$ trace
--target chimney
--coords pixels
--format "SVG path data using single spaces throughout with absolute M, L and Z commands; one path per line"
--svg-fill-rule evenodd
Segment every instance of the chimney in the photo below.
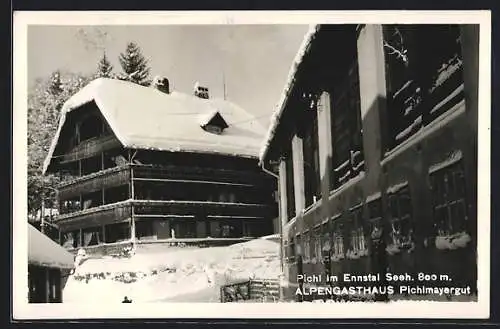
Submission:
M 164 93 L 168 94 L 170 93 L 169 82 L 169 81 L 166 77 L 156 76 L 154 79 L 153 83 L 153 87 L 158 90 Z
M 194 95 L 200 98 L 205 99 L 209 99 L 209 92 L 208 88 L 202 86 L 201 87 L 197 81 L 194 86 Z

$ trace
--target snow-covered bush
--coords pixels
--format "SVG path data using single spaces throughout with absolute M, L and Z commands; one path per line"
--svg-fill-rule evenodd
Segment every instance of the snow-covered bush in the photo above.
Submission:
M 391 256 L 399 253 L 405 250 L 409 253 L 413 252 L 415 248 L 415 243 L 412 241 L 406 241 L 408 242 L 400 243 L 395 243 L 391 244 L 386 247 L 386 252 Z
M 453 250 L 466 247 L 471 240 L 470 235 L 466 232 L 459 232 L 451 235 L 437 236 L 435 240 L 435 245 L 437 249 L 442 250 Z
M 331 260 L 334 261 L 334 262 L 339 261 L 345 258 L 345 256 L 342 252 L 342 254 L 335 254 L 331 256 Z
M 400 249 L 398 245 L 394 244 L 391 244 L 386 247 L 386 252 L 390 255 L 394 255 L 400 252 Z

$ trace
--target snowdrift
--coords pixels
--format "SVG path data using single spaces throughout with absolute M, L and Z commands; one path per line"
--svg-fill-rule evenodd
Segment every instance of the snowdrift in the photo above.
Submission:
M 257 239 L 225 247 L 202 248 L 196 249 L 171 249 L 167 247 L 150 252 L 144 251 L 136 253 L 132 257 L 120 259 L 108 257 L 88 259 L 78 266 L 68 280 L 64 290 L 64 303 L 80 303 L 107 302 L 120 303 L 126 295 L 135 302 L 184 301 L 195 302 L 217 302 L 219 298 L 219 289 L 221 285 L 250 278 L 277 279 L 280 273 L 279 250 L 279 244 L 274 241 L 263 239 Z

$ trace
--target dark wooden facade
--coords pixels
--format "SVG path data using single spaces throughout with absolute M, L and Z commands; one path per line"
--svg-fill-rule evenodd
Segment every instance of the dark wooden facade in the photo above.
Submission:
M 70 249 L 83 247 L 96 248 L 114 243 L 178 242 L 202 239 L 224 241 L 231 243 L 273 233 L 273 220 L 277 215 L 275 195 L 276 184 L 273 179 L 264 174 L 258 164 L 258 158 L 208 153 L 180 152 L 165 152 L 156 150 L 124 148 L 108 126 L 95 102 L 90 102 L 70 112 L 63 127 L 48 171 L 60 174 L 65 180 L 58 188 L 59 215 L 54 221 L 59 227 L 61 244 Z
M 280 210 L 283 234 L 284 298 L 295 299 L 296 288 L 308 284 L 297 279 L 297 274 L 322 275 L 322 282 L 313 285 L 328 285 L 325 280 L 327 275 L 381 273 L 411 273 L 446 274 L 452 277 L 454 286 L 470 286 L 473 293 L 476 288 L 477 200 L 478 48 L 478 26 L 438 25 L 383 25 L 349 26 L 321 25 L 313 32 L 302 59 L 299 63 L 276 125 L 261 158 L 263 165 L 274 169 L 280 176 Z M 388 298 L 400 298 L 397 292 Z

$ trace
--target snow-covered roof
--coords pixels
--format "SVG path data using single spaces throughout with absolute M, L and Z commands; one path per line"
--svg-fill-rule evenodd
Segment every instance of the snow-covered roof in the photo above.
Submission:
M 294 59 L 290 68 L 286 84 L 272 116 L 270 125 L 259 153 L 260 161 L 263 161 L 266 155 L 271 142 L 273 138 L 291 91 L 295 81 L 295 76 L 311 44 L 319 29 L 320 25 L 316 24 L 310 26 Z
M 171 151 L 199 152 L 251 157 L 258 157 L 260 144 L 265 135 L 266 130 L 253 116 L 238 106 L 228 101 L 219 99 L 202 99 L 198 97 L 174 91 L 169 94 L 160 91 L 152 87 L 146 87 L 124 81 L 104 78 L 99 78 L 91 82 L 68 100 L 63 106 L 59 126 L 44 164 L 44 173 L 50 164 L 68 113 L 90 102 L 94 101 L 116 136 L 125 148 L 129 148 Z M 200 116 L 213 114 L 218 111 L 229 126 L 222 134 L 214 134 L 203 130 L 200 126 Z
M 74 268 L 74 259 L 72 254 L 67 251 L 61 246 L 39 231 L 34 227 L 28 223 L 28 264 L 46 267 L 62 268 L 69 269 Z

